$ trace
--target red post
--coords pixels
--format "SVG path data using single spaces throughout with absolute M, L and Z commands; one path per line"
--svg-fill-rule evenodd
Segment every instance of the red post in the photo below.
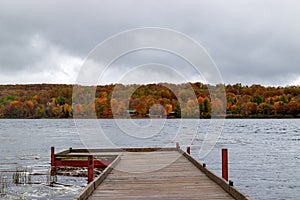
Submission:
M 187 153 L 190 154 L 190 147 L 188 145 L 187 149 Z
M 53 176 L 55 175 L 55 170 L 56 172 L 55 165 L 55 147 L 51 147 L 51 166 L 50 175 Z
M 222 149 L 222 178 L 224 178 L 227 182 L 228 180 L 228 153 L 227 149 Z
M 94 178 L 94 157 L 93 155 L 89 155 L 88 158 L 88 183 L 92 182 Z
M 51 147 L 51 167 L 55 166 L 55 147 Z

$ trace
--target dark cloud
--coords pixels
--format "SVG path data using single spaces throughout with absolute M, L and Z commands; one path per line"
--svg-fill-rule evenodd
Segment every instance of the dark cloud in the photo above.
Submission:
M 2 0 L 0 4 L 0 68 L 1 72 L 0 83 L 43 82 L 65 82 L 70 83 L 74 82 L 80 65 L 94 47 L 100 42 L 114 34 L 128 29 L 142 27 L 159 27 L 173 29 L 184 33 L 193 38 L 205 47 L 219 68 L 224 81 L 228 83 L 241 82 L 245 84 L 251 84 L 256 83 L 268 85 L 278 85 L 299 84 L 300 70 L 299 66 L 300 60 L 300 29 L 298 25 L 300 21 L 299 2 L 291 0 L 287 1 L 256 0 L 240 1 L 236 0 L 220 1 L 215 0 L 209 1 L 191 1 L 185 2 L 164 0 L 160 1 L 144 0 L 124 0 L 120 1 L 112 0 L 91 1 L 51 0 L 40 1 L 36 0 L 21 1 L 13 0 Z M 184 73 L 193 77 L 193 72 L 185 69 Z M 114 73 L 121 73 L 125 71 L 113 69 Z M 31 75 L 32 79 L 27 75 Z

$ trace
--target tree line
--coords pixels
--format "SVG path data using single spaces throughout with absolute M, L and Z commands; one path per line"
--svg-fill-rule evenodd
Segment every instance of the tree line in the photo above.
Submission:
M 197 82 L 196 83 L 178 84 L 167 84 L 127 85 L 113 84 L 101 86 L 83 86 L 73 94 L 74 85 L 56 84 L 38 84 L 16 85 L 0 85 L 0 118 L 70 118 L 74 117 L 89 118 L 95 116 L 98 118 L 108 118 L 128 116 L 128 113 L 135 117 L 149 117 L 149 115 L 160 117 L 165 116 L 171 117 L 204 118 L 210 118 L 213 112 L 215 117 L 252 118 L 268 118 L 275 117 L 279 118 L 290 117 L 300 117 L 300 86 L 275 87 L 258 85 L 244 86 L 240 83 L 231 85 L 208 85 Z M 87 95 L 91 95 L 91 91 L 96 91 L 92 95 L 93 101 L 85 102 Z M 219 96 L 215 91 L 221 90 L 225 87 L 226 95 L 222 97 L 222 91 Z

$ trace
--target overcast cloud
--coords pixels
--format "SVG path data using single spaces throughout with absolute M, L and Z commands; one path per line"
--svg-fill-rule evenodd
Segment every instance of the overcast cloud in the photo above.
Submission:
M 177 30 L 193 38 L 206 49 L 218 67 L 225 83 L 233 83 L 273 85 L 300 85 L 300 22 L 299 1 L 285 0 L 250 0 L 246 1 L 232 0 L 181 1 L 171 0 L 118 0 L 81 1 L 67 0 L 29 0 L 25 1 L 13 0 L 1 0 L 0 5 L 0 84 L 21 83 L 75 83 L 80 67 L 91 50 L 98 44 L 112 35 L 128 29 L 146 27 L 159 27 Z M 103 83 L 114 82 L 125 73 L 132 62 L 132 57 L 112 67 L 108 71 Z M 153 73 L 154 80 L 170 81 L 165 72 L 161 78 L 157 71 Z M 184 74 L 190 75 L 190 81 L 197 81 L 192 70 L 183 67 Z M 139 56 L 137 63 L 142 64 L 143 56 Z M 144 62 L 149 63 L 148 53 Z M 143 76 L 142 72 L 138 70 L 139 77 Z M 149 70 L 145 70 L 145 75 L 149 75 Z M 129 79 L 134 80 L 132 74 Z

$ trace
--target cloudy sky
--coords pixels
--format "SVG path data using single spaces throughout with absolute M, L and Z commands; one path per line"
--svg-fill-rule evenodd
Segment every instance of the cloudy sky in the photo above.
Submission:
M 300 85 L 300 2 L 296 0 L 242 0 L 209 0 L 179 1 L 173 0 L 92 0 L 88 1 L 64 0 L 28 0 L 24 1 L 14 0 L 0 0 L 0 84 L 31 83 L 75 83 L 80 69 L 91 51 L 101 42 L 113 35 L 129 29 L 147 27 L 158 27 L 172 29 L 181 32 L 194 39 L 205 48 L 218 68 L 224 83 L 232 83 L 274 85 Z M 130 80 L 140 82 L 143 76 L 148 78 L 150 72 L 153 81 L 170 81 L 171 74 L 165 67 L 160 74 L 159 66 L 151 67 L 152 72 L 146 69 L 134 71 L 130 66 L 142 65 L 153 62 L 165 65 L 167 61 L 168 66 L 177 65 L 176 70 L 183 74 L 187 81 L 202 81 L 201 77 L 195 76 L 195 72 L 182 61 L 159 52 L 145 51 L 124 57 L 110 67 L 100 83 L 116 82 L 129 73 Z

